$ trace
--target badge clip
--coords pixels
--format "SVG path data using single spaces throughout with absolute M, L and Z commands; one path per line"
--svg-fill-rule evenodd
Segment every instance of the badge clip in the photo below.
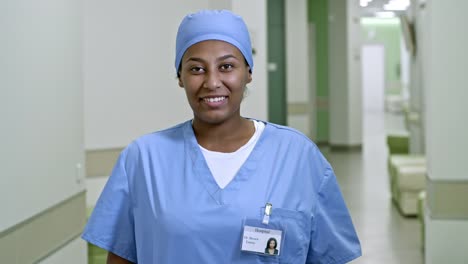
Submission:
M 265 208 L 264 215 L 262 223 L 266 225 L 268 225 L 270 217 L 272 210 L 272 204 L 270 203 L 266 203 Z

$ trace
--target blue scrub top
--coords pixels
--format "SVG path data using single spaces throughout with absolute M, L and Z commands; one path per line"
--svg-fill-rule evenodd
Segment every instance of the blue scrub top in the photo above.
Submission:
M 131 143 L 121 154 L 88 222 L 82 237 L 87 241 L 135 263 L 153 264 L 174 263 L 344 263 L 361 256 L 360 244 L 336 180 L 333 170 L 314 143 L 301 133 L 290 128 L 268 123 L 253 150 L 232 181 L 223 189 L 219 188 L 208 167 L 196 140 L 190 120 L 175 127 L 143 136 Z M 263 217 L 263 208 L 268 201 L 274 206 L 269 222 L 283 227 L 284 235 L 280 256 L 263 256 L 240 251 L 244 219 L 257 219 L 261 221 Z

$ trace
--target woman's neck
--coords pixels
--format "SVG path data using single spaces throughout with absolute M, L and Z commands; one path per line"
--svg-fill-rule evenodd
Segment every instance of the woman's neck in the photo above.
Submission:
M 194 132 L 198 142 L 201 146 L 211 151 L 226 152 L 234 152 L 248 142 L 255 132 L 255 128 L 253 122 L 242 117 L 232 120 L 231 121 L 219 124 L 210 124 L 202 122 L 194 118 L 193 125 Z

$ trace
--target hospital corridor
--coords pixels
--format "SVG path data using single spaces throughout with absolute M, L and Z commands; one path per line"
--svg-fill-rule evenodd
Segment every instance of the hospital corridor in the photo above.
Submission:
M 363 257 L 351 263 L 423 263 L 424 255 L 422 250 L 421 229 L 420 223 L 416 217 L 405 217 L 400 214 L 399 210 L 392 201 L 387 170 L 388 151 L 385 142 L 386 134 L 390 131 L 403 131 L 403 116 L 394 114 L 374 113 L 367 113 L 368 122 L 364 128 L 365 133 L 362 152 L 325 152 L 336 172 L 341 187 L 360 237 L 363 248 Z
M 107 248 L 124 263 L 181 264 L 172 258 L 197 259 L 193 264 L 240 263 L 297 263 L 416 264 L 468 264 L 468 122 L 467 93 L 468 45 L 468 0 L 215 0 L 181 1 L 0 0 L 0 232 L 0 264 L 109 264 Z M 245 250 L 246 230 L 265 228 L 277 237 L 266 237 L 259 250 Z M 147 141 L 154 151 L 146 155 L 141 138 L 161 132 L 170 135 L 163 140 Z M 231 135 L 240 130 L 239 145 L 206 135 Z M 110 248 L 104 229 L 109 230 L 120 249 Z M 220 151 L 205 147 L 214 141 L 232 151 Z M 204 238 L 205 234 L 224 241 L 224 246 Z M 214 58 L 218 51 L 235 50 L 232 54 Z M 282 130 L 284 138 L 270 136 L 274 129 Z M 320 151 L 333 169 L 317 176 L 327 164 Z M 229 91 L 209 96 L 199 94 L 209 91 Z M 87 233 L 104 235 L 93 239 L 93 246 Z M 155 233 L 171 238 L 161 243 Z M 215 226 L 230 229 L 216 233 Z M 176 248 L 192 242 L 193 248 Z M 223 163 L 235 158 L 238 165 Z M 232 21 L 215 20 L 228 15 Z M 305 150 L 309 143 L 315 157 Z M 145 169 L 128 172 L 135 165 Z M 331 181 L 331 187 L 315 179 Z M 236 55 L 244 59 L 238 66 Z M 269 135 L 271 144 L 263 144 Z

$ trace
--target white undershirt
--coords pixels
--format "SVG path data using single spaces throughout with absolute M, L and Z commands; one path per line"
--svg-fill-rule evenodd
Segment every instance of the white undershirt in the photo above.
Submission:
M 255 132 L 248 142 L 244 145 L 234 152 L 229 153 L 217 152 L 208 150 L 199 145 L 202 152 L 209 168 L 215 180 L 220 188 L 223 189 L 229 184 L 252 151 L 264 129 L 265 125 L 263 122 L 252 120 L 255 128 Z

